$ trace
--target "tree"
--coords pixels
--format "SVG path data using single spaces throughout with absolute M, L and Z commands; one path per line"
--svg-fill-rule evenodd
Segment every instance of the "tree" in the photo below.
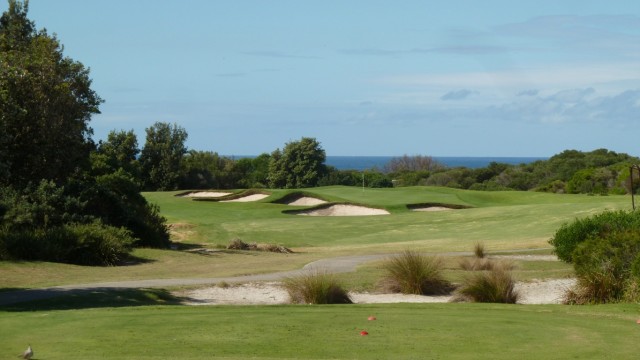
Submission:
M 137 138 L 133 130 L 127 131 L 122 130 L 117 132 L 114 130 L 109 133 L 106 141 L 99 141 L 96 152 L 92 153 L 92 166 L 95 173 L 102 175 L 112 173 L 121 169 L 135 179 L 139 179 L 140 175 L 140 169 L 137 157 L 140 152 L 138 145 Z
M 89 154 L 93 146 L 90 136 L 93 132 L 88 125 L 91 115 L 99 113 L 100 98 L 91 88 L 89 70 L 81 63 L 64 56 L 62 46 L 55 36 L 49 36 L 45 30 L 36 31 L 34 23 L 27 18 L 28 2 L 9 0 L 9 8 L 0 18 L 0 135 L 0 175 L 0 180 L 6 184 L 23 187 L 30 183 L 38 183 L 42 180 L 52 180 L 60 184 L 66 182 L 70 176 L 89 168 Z
M 401 157 L 394 157 L 384 166 L 385 172 L 392 173 L 423 171 L 432 172 L 442 170 L 446 167 L 430 156 L 424 156 L 420 155 L 408 156 L 406 154 Z
M 326 155 L 319 142 L 314 138 L 303 137 L 301 140 L 287 143 L 282 151 L 276 149 L 271 155 L 268 178 L 270 187 L 275 188 L 295 188 L 312 187 L 317 186 L 319 180 L 327 174 L 327 168 L 325 164 Z
M 228 159 L 221 157 L 216 152 L 190 150 L 184 157 L 182 161 L 181 178 L 180 187 L 183 189 L 200 189 L 223 188 L 225 183 L 226 174 L 224 170 L 227 166 Z
M 146 142 L 139 159 L 143 174 L 143 188 L 147 190 L 174 190 L 178 188 L 181 171 L 181 163 L 183 158 L 187 151 L 185 144 L 188 135 L 185 129 L 175 124 L 171 125 L 163 122 L 156 122 L 154 125 L 146 129 Z

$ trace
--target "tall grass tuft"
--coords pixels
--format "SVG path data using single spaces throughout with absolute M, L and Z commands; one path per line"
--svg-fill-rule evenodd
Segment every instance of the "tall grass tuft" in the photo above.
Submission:
M 443 277 L 444 262 L 439 258 L 425 256 L 413 251 L 407 250 L 402 253 L 389 259 L 384 263 L 383 267 L 386 272 L 385 276 L 381 282 L 382 287 L 387 291 L 396 292 L 407 294 L 426 295 L 447 294 L 451 292 L 453 288 L 452 284 Z
M 331 274 L 320 272 L 313 272 L 294 277 L 285 279 L 283 283 L 285 288 L 289 295 L 291 303 L 298 304 L 351 304 L 352 302 L 348 294 Z
M 486 256 L 486 250 L 484 244 L 481 242 L 476 242 L 474 246 L 474 254 L 476 258 L 480 259 L 484 259 Z
M 454 301 L 465 301 L 489 303 L 516 303 L 519 297 L 518 293 L 515 289 L 515 280 L 508 269 L 496 262 L 491 270 L 474 272 L 464 279 L 461 285 L 458 289 Z

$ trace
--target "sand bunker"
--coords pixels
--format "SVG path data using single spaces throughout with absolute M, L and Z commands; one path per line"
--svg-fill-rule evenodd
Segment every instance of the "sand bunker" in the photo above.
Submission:
M 298 215 L 314 216 L 360 216 L 383 215 L 387 215 L 391 214 L 388 211 L 380 209 L 370 208 L 362 206 L 353 205 L 337 204 L 329 207 L 300 212 L 299 211 Z
M 420 207 L 411 209 L 412 211 L 427 212 L 441 211 L 454 210 L 451 208 L 440 206 L 430 206 L 428 207 Z
M 258 201 L 268 197 L 269 196 L 271 196 L 267 194 L 252 194 L 254 195 L 250 195 L 230 200 L 220 201 L 223 202 L 249 202 Z
M 226 196 L 231 194 L 232 193 L 222 192 L 221 192 L 199 191 L 201 192 L 192 192 L 185 195 L 183 196 L 186 197 L 190 197 L 209 198 L 214 198 Z
M 311 206 L 318 205 L 326 203 L 326 201 L 319 199 L 311 197 L 301 197 L 291 202 L 287 203 L 287 205 L 296 206 Z
M 266 282 L 264 283 L 249 283 L 224 287 L 208 287 L 176 292 L 175 295 L 185 298 L 182 304 L 189 305 L 275 305 L 288 303 L 289 296 L 279 282 Z M 520 282 L 516 284 L 516 289 L 521 295 L 518 304 L 561 304 L 564 293 L 575 284 L 575 279 L 552 279 L 550 280 L 535 280 L 531 282 Z M 395 294 L 382 294 L 349 292 L 350 298 L 356 303 L 361 304 L 384 303 L 445 303 L 451 300 L 452 296 L 430 296 Z

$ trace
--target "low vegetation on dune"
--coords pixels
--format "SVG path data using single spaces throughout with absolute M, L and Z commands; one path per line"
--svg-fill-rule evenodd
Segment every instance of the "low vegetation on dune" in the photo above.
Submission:
M 291 303 L 296 304 L 348 304 L 353 303 L 347 292 L 341 285 L 332 274 L 324 272 L 316 271 L 285 279 L 283 284 L 290 297 Z
M 475 271 L 464 278 L 461 284 L 457 289 L 454 301 L 464 301 L 494 303 L 505 303 L 514 304 L 519 300 L 519 295 L 515 288 L 516 282 L 509 269 L 498 263 L 494 263 L 489 270 Z
M 411 250 L 406 250 L 400 254 L 392 257 L 383 264 L 385 275 L 380 283 L 382 289 L 386 291 L 406 294 L 425 295 L 436 295 L 447 294 L 451 292 L 453 288 L 452 284 L 444 278 L 443 271 L 445 266 L 441 258 L 426 256 Z

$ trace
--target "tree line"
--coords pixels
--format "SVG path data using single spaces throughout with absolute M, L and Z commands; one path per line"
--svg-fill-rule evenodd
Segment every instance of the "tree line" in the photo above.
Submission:
M 141 151 L 136 148 L 137 142 L 133 131 L 112 131 L 106 141 L 98 144 L 96 157 L 101 157 L 103 162 L 111 165 L 105 167 L 106 174 L 124 168 L 131 169 L 130 174 L 140 182 L 145 190 L 268 188 L 298 188 L 336 185 L 378 187 L 409 186 L 442 186 L 462 189 L 490 191 L 513 190 L 576 194 L 625 194 L 638 191 L 640 182 L 630 183 L 631 165 L 640 163 L 640 158 L 604 149 L 590 151 L 566 150 L 547 159 L 519 165 L 494 162 L 483 168 L 448 167 L 429 156 L 420 155 L 395 157 L 381 168 L 374 168 L 363 171 L 339 169 L 326 165 L 326 154 L 320 143 L 314 138 L 305 137 L 285 144 L 283 148 L 251 158 L 236 159 L 219 155 L 214 152 L 189 150 L 183 145 L 188 132 L 176 124 L 158 123 L 147 129 L 146 143 Z M 159 133 L 166 135 L 158 138 Z M 138 160 L 135 155 L 140 152 Z M 126 159 L 125 164 L 120 159 Z

